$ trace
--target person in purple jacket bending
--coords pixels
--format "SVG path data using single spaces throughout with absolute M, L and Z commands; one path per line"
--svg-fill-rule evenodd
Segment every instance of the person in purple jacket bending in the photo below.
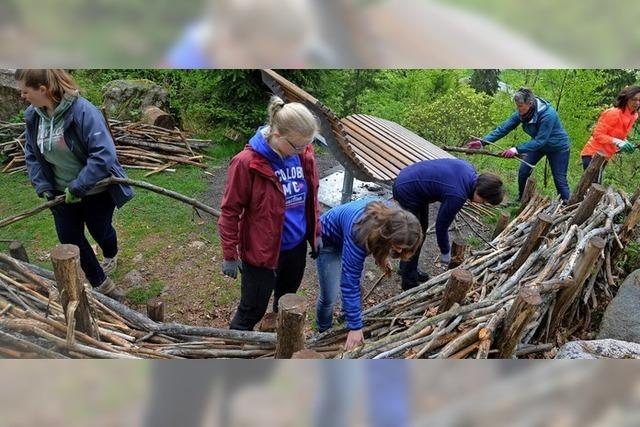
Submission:
M 428 216 L 429 204 L 437 201 L 441 203 L 435 225 L 437 241 L 440 251 L 440 262 L 447 265 L 450 260 L 450 246 L 448 230 L 456 215 L 460 211 L 467 200 L 497 205 L 501 203 L 505 194 L 502 181 L 497 175 L 489 173 L 478 174 L 470 163 L 459 159 L 435 159 L 415 163 L 401 170 L 393 185 L 393 197 L 402 207 L 415 215 L 419 220 L 425 237 L 428 226 Z M 410 260 L 400 262 L 401 287 L 404 291 L 415 287 L 429 279 L 428 274 L 418 271 L 418 262 L 422 243 Z

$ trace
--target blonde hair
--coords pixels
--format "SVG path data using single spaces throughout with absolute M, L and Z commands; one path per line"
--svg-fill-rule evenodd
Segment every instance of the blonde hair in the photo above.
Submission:
M 27 87 L 38 89 L 41 85 L 47 88 L 49 98 L 58 104 L 65 95 L 77 96 L 79 92 L 79 87 L 73 78 L 64 69 L 17 69 L 14 74 L 15 80 L 24 82 Z
M 319 124 L 318 120 L 307 107 L 300 103 L 296 102 L 286 103 L 279 97 L 275 95 L 271 97 L 268 108 L 268 123 L 270 127 L 269 136 L 276 130 L 282 135 L 286 135 L 293 131 L 305 136 L 311 136 L 318 132 L 319 128 Z
M 407 261 L 419 248 L 423 238 L 420 224 L 417 218 L 411 213 L 396 206 L 389 206 L 381 202 L 370 202 L 366 207 L 364 215 L 354 224 L 354 238 L 357 243 L 365 247 L 367 252 L 372 254 L 378 267 L 387 275 L 391 272 L 387 262 L 387 258 L 394 246 L 403 248 L 399 258 Z

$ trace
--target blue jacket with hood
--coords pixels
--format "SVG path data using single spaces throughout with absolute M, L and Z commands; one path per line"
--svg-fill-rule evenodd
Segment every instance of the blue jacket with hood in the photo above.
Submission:
M 532 139 L 516 146 L 517 151 L 521 153 L 534 152 L 538 151 L 543 152 L 562 152 L 570 150 L 570 141 L 567 133 L 563 127 L 555 110 L 547 100 L 536 97 L 536 110 L 529 122 L 523 123 L 520 114 L 516 111 L 505 121 L 483 138 L 487 141 L 494 142 L 505 136 L 521 124 L 523 129 Z
M 70 193 L 78 197 L 84 197 L 87 193 L 99 181 L 112 175 L 116 177 L 126 178 L 126 174 L 117 159 L 115 146 L 103 116 L 97 108 L 83 97 L 78 95 L 64 115 L 64 139 L 70 151 L 85 165 L 74 180 L 68 186 Z M 55 191 L 55 180 L 53 171 L 50 164 L 45 160 L 37 145 L 38 123 L 40 119 L 33 106 L 29 106 L 25 112 L 26 132 L 25 158 L 28 172 L 37 194 L 41 196 L 46 191 Z M 107 190 L 118 208 L 122 206 L 133 197 L 133 191 L 129 186 L 118 184 L 109 186 Z

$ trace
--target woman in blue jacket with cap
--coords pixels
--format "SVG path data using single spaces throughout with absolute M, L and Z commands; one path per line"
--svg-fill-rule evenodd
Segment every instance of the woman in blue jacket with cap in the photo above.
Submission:
M 570 141 L 567 133 L 563 127 L 556 111 L 548 101 L 538 97 L 529 89 L 524 87 L 515 92 L 513 99 L 516 105 L 516 111 L 506 120 L 481 140 L 473 140 L 468 143 L 468 147 L 472 149 L 479 149 L 487 142 L 492 143 L 502 138 L 522 124 L 522 128 L 532 139 L 502 152 L 502 156 L 506 158 L 512 158 L 519 154 L 524 154 L 523 158 L 526 162 L 535 166 L 545 155 L 549 162 L 557 192 L 565 202 L 569 199 L 570 192 L 567 179 L 567 175 L 570 152 Z M 527 179 L 532 173 L 532 167 L 526 164 L 521 163 L 518 176 L 519 198 L 521 199 Z
M 49 200 L 64 194 L 66 202 L 52 208 L 56 230 L 60 243 L 79 246 L 81 266 L 89 283 L 98 291 L 111 296 L 121 298 L 122 294 L 107 276 L 116 269 L 118 248 L 116 231 L 111 223 L 115 207 L 120 208 L 133 197 L 133 190 L 125 185 L 115 185 L 99 189 L 93 188 L 97 182 L 110 176 L 126 177 L 124 170 L 117 160 L 115 146 L 104 118 L 99 110 L 87 100 L 79 95 L 79 88 L 73 79 L 66 71 L 59 69 L 17 69 L 14 75 L 23 98 L 31 104 L 25 112 L 26 132 L 25 156 L 28 173 L 38 195 Z M 99 263 L 84 233 L 85 226 L 104 254 L 104 261 Z

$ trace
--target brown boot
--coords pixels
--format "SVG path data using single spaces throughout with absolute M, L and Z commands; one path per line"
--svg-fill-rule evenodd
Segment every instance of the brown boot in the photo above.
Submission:
M 120 302 L 124 301 L 126 295 L 121 289 L 117 287 L 115 283 L 108 277 L 107 277 L 100 286 L 94 288 L 94 290 L 112 298 Z

